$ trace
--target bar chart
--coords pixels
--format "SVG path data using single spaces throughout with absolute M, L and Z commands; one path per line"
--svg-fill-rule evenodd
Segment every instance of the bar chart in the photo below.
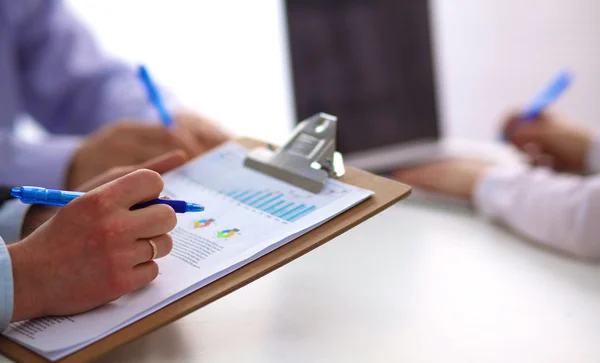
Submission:
M 220 191 L 220 193 L 249 206 L 257 209 L 281 219 L 293 222 L 298 220 L 317 209 L 315 205 L 293 201 L 286 197 L 284 193 L 268 191 L 268 190 L 261 191 L 251 190 L 232 190 L 230 191 Z
M 283 223 L 304 222 L 304 217 L 317 214 L 323 209 L 343 198 L 352 191 L 353 187 L 332 180 L 328 181 L 322 190 L 318 193 L 312 193 L 254 170 L 244 167 L 244 160 L 248 151 L 234 144 L 230 144 L 190 163 L 178 170 L 177 174 L 194 183 L 190 187 L 198 186 L 209 189 L 215 194 L 233 203 L 243 205 L 245 208 L 269 218 L 274 218 Z

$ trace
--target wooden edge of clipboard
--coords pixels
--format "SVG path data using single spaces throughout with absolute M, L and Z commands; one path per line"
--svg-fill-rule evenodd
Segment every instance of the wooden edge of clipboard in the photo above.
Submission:
M 219 299 L 286 264 L 338 236 L 391 206 L 411 194 L 409 186 L 353 168 L 347 168 L 346 173 L 340 180 L 349 184 L 374 191 L 375 195 L 320 226 L 262 257 L 246 265 L 218 280 L 190 294 L 96 342 L 56 362 L 65 363 L 94 360 L 102 355 L 155 330 Z M 45 358 L 5 337 L 0 336 L 0 352 L 12 360 L 28 362 L 49 362 Z M 239 138 L 236 142 L 249 149 L 265 145 L 265 143 L 249 138 Z

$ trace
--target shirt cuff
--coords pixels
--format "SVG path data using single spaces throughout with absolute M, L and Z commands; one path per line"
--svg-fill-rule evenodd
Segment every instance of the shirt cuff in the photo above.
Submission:
M 21 233 L 25 216 L 29 209 L 30 205 L 22 203 L 17 199 L 6 202 L 0 209 L 0 236 L 9 244 L 17 241 L 21 239 Z
M 600 138 L 596 134 L 593 139 L 589 150 L 586 156 L 585 165 L 586 172 L 592 174 L 600 172 Z
M 12 270 L 12 265 L 8 249 L 0 236 L 0 332 L 4 332 L 8 327 L 12 318 L 13 311 L 14 297 L 13 277 Z
M 48 188 L 60 189 L 64 187 L 66 181 L 67 173 L 72 158 L 75 151 L 82 142 L 82 138 L 73 136 L 51 136 L 47 138 L 35 143 L 19 140 L 15 140 L 16 159 L 12 167 L 11 173 L 14 177 L 7 176 L 8 180 L 3 181 L 9 185 L 33 185 Z
M 506 190 L 506 186 L 518 182 L 518 177 L 529 170 L 529 167 L 524 165 L 500 165 L 489 170 L 478 182 L 474 191 L 473 202 L 476 211 L 485 217 L 491 219 L 499 218 L 506 211 L 513 207 L 512 200 L 501 191 Z

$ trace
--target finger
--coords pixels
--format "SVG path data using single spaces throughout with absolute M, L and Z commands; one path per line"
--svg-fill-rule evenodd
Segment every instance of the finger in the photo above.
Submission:
M 115 167 L 91 179 L 75 189 L 76 191 L 80 191 L 87 192 L 107 183 L 117 179 L 129 173 L 134 171 L 136 168 L 133 166 L 122 166 L 120 167 Z
M 136 131 L 136 135 L 139 139 L 151 144 L 159 145 L 167 143 L 170 138 L 170 130 L 161 124 L 162 125 L 143 125 L 143 127 Z
M 141 165 L 155 158 L 159 157 L 174 149 L 163 145 L 155 145 L 138 140 L 134 142 L 130 145 L 129 160 L 129 165 Z
M 435 168 L 433 169 L 429 166 L 420 166 L 417 167 L 399 170 L 393 173 L 394 177 L 399 180 L 410 185 L 421 187 L 425 187 L 429 184 L 428 181 L 431 175 L 435 173 Z
M 502 131 L 504 136 L 508 139 L 510 139 L 510 137 L 521 121 L 522 117 L 522 112 L 520 108 L 516 108 L 510 112 L 502 118 Z
M 143 287 L 147 285 L 151 282 L 157 277 L 159 272 L 159 268 L 157 263 L 153 261 L 150 261 L 134 266 L 130 276 L 130 282 L 131 290 L 134 291 Z
M 503 133 L 504 137 L 508 140 L 512 140 L 514 132 L 517 130 L 521 121 L 521 118 L 512 118 L 508 120 L 507 121 L 504 126 Z
M 168 172 L 184 164 L 188 159 L 186 154 L 180 150 L 176 150 L 157 157 L 139 165 L 115 167 L 104 173 L 94 178 L 77 188 L 76 190 L 86 192 L 109 182 L 117 179 L 134 171 L 142 168 L 152 170 L 161 174 Z
M 533 124 L 527 124 L 529 125 L 524 125 L 515 130 L 511 136 L 510 141 L 518 148 L 522 150 L 528 145 L 533 143 L 537 144 L 544 139 L 544 129 L 540 127 Z
M 175 145 L 182 148 L 185 148 L 188 152 L 191 158 L 195 157 L 206 151 L 206 148 L 195 138 L 193 133 L 189 130 L 185 128 L 180 125 L 176 125 L 173 134 Z
M 180 138 L 174 129 L 168 129 L 161 125 L 155 126 L 148 126 L 135 135 L 139 140 L 139 145 L 145 148 L 146 156 L 151 155 L 142 161 L 144 161 L 175 149 L 182 149 L 189 157 L 196 155 L 196 151 L 194 147 L 188 143 L 181 142 Z
M 532 163 L 536 166 L 550 168 L 554 168 L 555 163 L 554 158 L 550 155 L 541 153 L 537 155 L 536 155 Z
M 511 140 L 516 132 L 527 126 L 536 125 L 543 122 L 548 118 L 548 114 L 544 111 L 542 112 L 534 118 L 529 120 L 523 120 L 523 113 L 522 109 L 516 109 L 509 113 L 503 120 L 503 135 L 507 138 L 505 139 Z
M 156 246 L 157 252 L 156 259 L 164 257 L 170 253 L 172 249 L 173 245 L 172 239 L 170 235 L 166 234 L 158 236 L 147 239 L 143 239 L 137 240 L 134 244 L 134 250 L 132 258 L 132 262 L 134 266 L 140 264 L 150 261 L 153 258 L 154 250 L 149 240 L 152 240 Z
M 542 153 L 543 152 L 542 148 L 538 143 L 532 142 L 528 142 L 524 144 L 523 143 L 522 151 L 529 155 L 537 155 Z
M 161 176 L 157 172 L 145 169 L 139 169 L 106 184 L 96 189 L 95 197 L 103 199 L 105 204 L 116 205 L 128 208 L 136 204 L 158 198 L 163 189 L 164 185 Z
M 137 239 L 151 238 L 155 236 L 166 234 L 174 229 L 177 223 L 177 218 L 174 210 L 170 206 L 162 204 L 159 204 L 139 209 L 131 212 L 134 219 L 132 223 L 135 227 L 135 235 Z
M 140 168 L 149 169 L 161 174 L 168 172 L 184 164 L 188 161 L 188 157 L 183 150 L 175 150 L 162 155 L 150 160 L 140 165 Z
M 213 121 L 205 117 L 191 117 L 189 121 L 195 137 L 199 143 L 203 144 L 208 149 L 215 147 L 231 139 L 233 137 L 216 123 Z

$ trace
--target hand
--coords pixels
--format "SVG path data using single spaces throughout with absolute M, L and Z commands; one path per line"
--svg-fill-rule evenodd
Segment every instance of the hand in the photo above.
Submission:
M 149 169 L 161 174 L 168 172 L 182 165 L 188 160 L 186 154 L 180 150 L 176 150 L 148 161 L 139 165 L 116 167 L 96 177 L 74 190 L 86 192 L 137 170 L 142 169 Z M 21 233 L 21 239 L 25 238 L 33 232 L 52 217 L 61 208 L 42 205 L 32 205 L 26 214 L 23 223 Z
M 180 132 L 181 136 L 189 138 L 189 142 L 197 145 L 201 148 L 201 152 L 204 152 L 213 148 L 232 139 L 232 135 L 227 131 L 220 127 L 217 123 L 212 121 L 205 117 L 193 113 L 181 111 L 182 112 L 176 112 L 174 116 L 176 122 L 175 127 L 175 132 Z
M 66 188 L 72 190 L 100 174 L 115 167 L 139 164 L 174 150 L 183 150 L 190 158 L 200 154 L 205 149 L 191 138 L 182 136 L 183 132 L 168 129 L 161 125 L 147 125 L 131 122 L 123 122 L 108 126 L 87 138 L 79 149 L 75 152 L 68 170 L 66 181 Z
M 175 227 L 177 221 L 174 210 L 166 205 L 156 205 L 133 211 L 129 208 L 137 203 L 157 198 L 163 189 L 163 183 L 159 174 L 149 170 L 138 170 L 98 188 L 74 200 L 57 212 L 55 216 L 24 240 L 9 247 L 14 277 L 14 309 L 12 322 L 42 316 L 75 314 L 89 310 L 109 302 L 146 285 L 158 276 L 158 265 L 151 258 L 154 251 L 147 239 L 152 239 L 158 247 L 158 258 L 167 255 L 172 247 L 172 239 L 167 233 Z
M 585 171 L 585 161 L 592 142 L 592 134 L 584 127 L 571 122 L 555 114 L 549 113 L 542 113 L 537 118 L 526 124 L 521 124 L 519 113 L 513 113 L 507 117 L 504 123 L 504 134 L 508 140 L 521 150 L 529 154 L 532 164 L 547 166 L 559 171 L 581 173 Z
M 476 186 L 479 180 L 488 170 L 492 165 L 483 161 L 475 160 L 467 160 L 457 159 L 455 160 L 447 160 L 419 166 L 403 169 L 394 172 L 394 176 L 400 181 L 418 188 L 465 199 L 471 199 Z

